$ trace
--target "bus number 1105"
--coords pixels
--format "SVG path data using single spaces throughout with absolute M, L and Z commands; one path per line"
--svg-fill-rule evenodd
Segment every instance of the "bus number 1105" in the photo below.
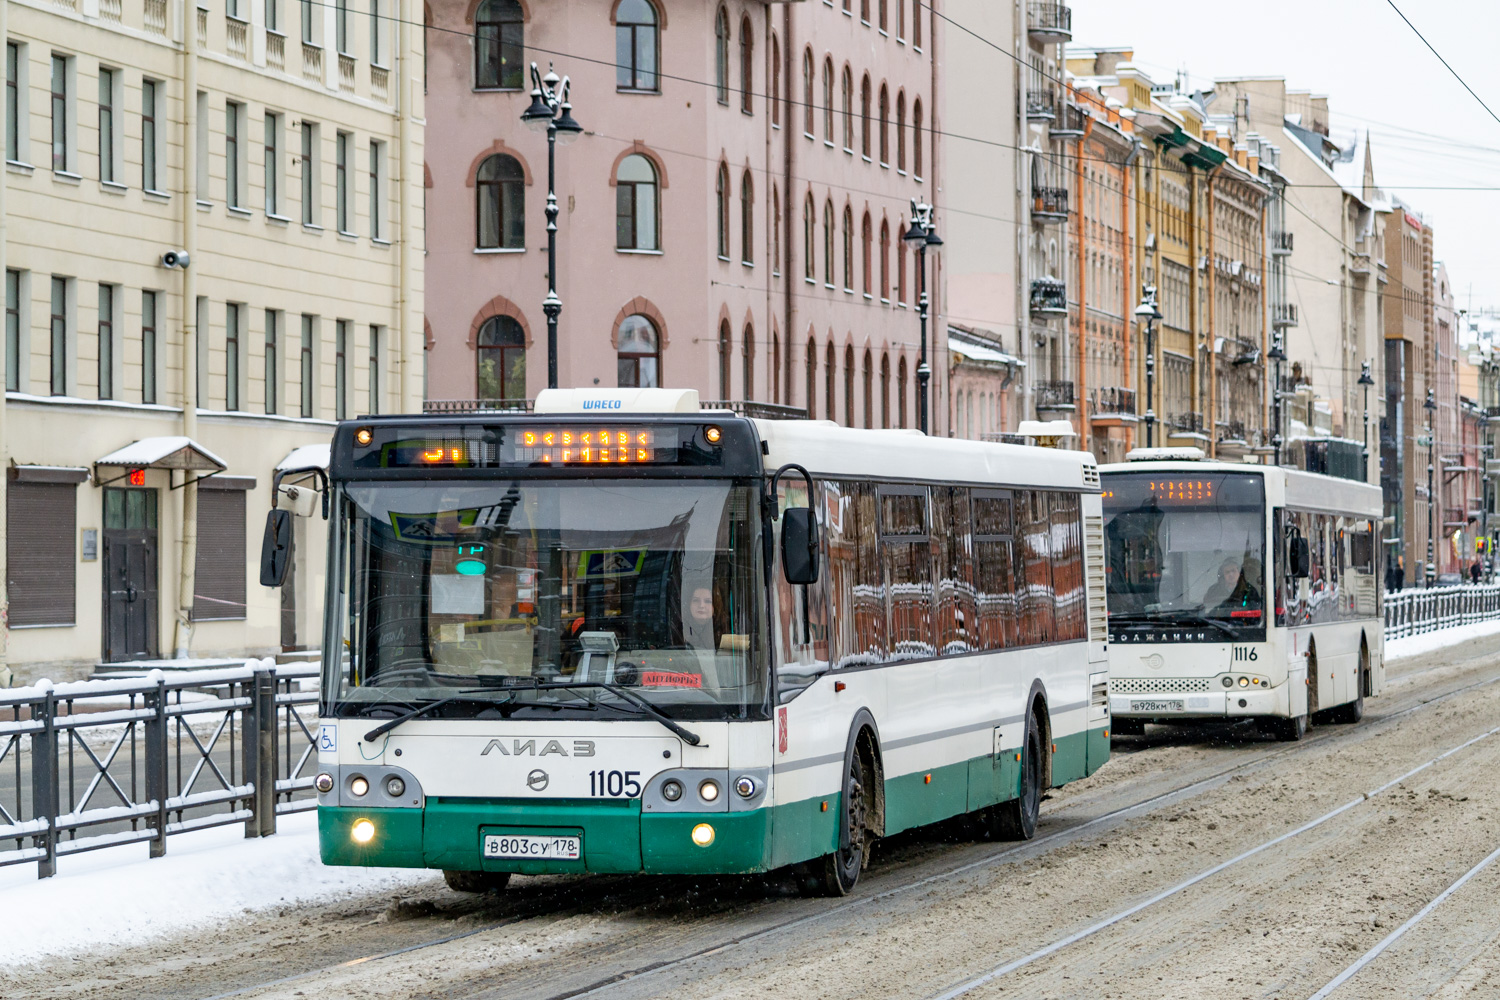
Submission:
M 641 794 L 641 786 L 638 780 L 640 771 L 595 770 L 589 772 L 591 797 L 621 797 L 634 798 Z

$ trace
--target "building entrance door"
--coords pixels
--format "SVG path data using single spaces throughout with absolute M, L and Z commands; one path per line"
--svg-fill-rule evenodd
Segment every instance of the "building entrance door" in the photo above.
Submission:
M 105 519 L 103 536 L 104 608 L 104 660 L 109 662 L 155 658 L 158 654 L 158 497 L 156 489 L 106 488 L 104 497 Z

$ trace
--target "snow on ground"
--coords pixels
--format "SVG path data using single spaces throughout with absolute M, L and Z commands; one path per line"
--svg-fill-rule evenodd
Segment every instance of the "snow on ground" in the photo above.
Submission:
M 429 870 L 324 867 L 319 859 L 315 813 L 307 812 L 278 818 L 278 834 L 264 839 L 246 839 L 241 824 L 169 837 L 166 856 L 149 860 L 145 843 L 60 858 L 56 876 L 38 880 L 34 863 L 0 868 L 0 966 L 37 961 L 43 957 L 98 947 L 101 941 L 120 947 L 187 930 L 199 931 L 237 919 L 245 913 L 288 905 L 331 901 L 368 892 L 398 890 L 442 876 Z
M 1384 644 L 1385 658 L 1387 662 L 1414 657 L 1479 638 L 1500 635 L 1500 619 L 1463 625 L 1389 641 Z

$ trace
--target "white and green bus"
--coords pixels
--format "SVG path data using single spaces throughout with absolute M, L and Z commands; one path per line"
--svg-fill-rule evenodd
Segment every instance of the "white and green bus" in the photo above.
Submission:
M 695 392 L 670 390 L 547 390 L 530 413 L 363 418 L 337 427 L 326 480 L 331 531 L 318 754 L 319 836 L 326 864 L 440 868 L 456 890 L 496 890 L 514 873 L 754 873 L 794 865 L 805 891 L 842 894 L 853 888 L 876 837 L 970 813 L 996 836 L 1031 837 L 1044 790 L 1089 774 L 1108 758 L 1103 531 L 1096 466 L 1085 453 L 930 438 L 908 431 L 844 429 L 824 421 L 753 419 L 699 407 Z M 291 512 L 270 512 L 262 581 L 279 582 Z
M 1200 449 L 1136 449 L 1125 463 L 1101 468 L 1108 563 L 1110 710 L 1115 735 L 1141 734 L 1146 723 L 1250 717 L 1277 739 L 1300 740 L 1311 722 L 1356 722 L 1363 716 L 1364 698 L 1380 694 L 1384 676 L 1379 556 L 1382 495 L 1378 486 L 1280 467 L 1204 461 Z

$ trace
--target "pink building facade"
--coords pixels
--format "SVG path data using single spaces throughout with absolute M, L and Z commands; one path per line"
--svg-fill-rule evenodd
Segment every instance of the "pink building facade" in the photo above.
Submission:
M 572 112 L 586 134 L 557 150 L 559 343 L 560 386 L 656 385 L 697 388 L 703 399 L 751 400 L 807 408 L 813 416 L 859 426 L 916 426 L 918 344 L 916 256 L 901 243 L 913 198 L 934 203 L 941 169 L 934 23 L 930 8 L 916 0 L 689 3 L 643 0 L 447 0 L 427 5 L 427 397 L 429 401 L 530 400 L 547 384 L 546 138 L 520 123 L 530 100 L 530 61 L 570 77 Z M 931 433 L 946 433 L 942 257 L 936 247 L 928 252 Z

